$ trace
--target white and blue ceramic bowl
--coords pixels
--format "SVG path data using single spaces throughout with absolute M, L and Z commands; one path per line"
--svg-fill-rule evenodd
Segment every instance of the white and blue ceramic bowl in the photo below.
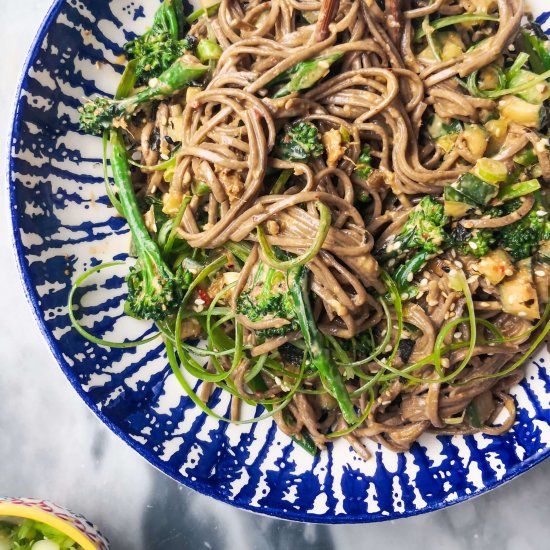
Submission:
M 239 427 L 218 422 L 202 414 L 183 394 L 167 363 L 162 346 L 157 343 L 128 350 L 98 348 L 83 339 L 71 328 L 66 303 L 74 276 L 102 262 L 126 257 L 129 241 L 125 225 L 108 205 L 102 181 L 101 140 L 79 133 L 77 108 L 84 97 L 114 91 L 121 72 L 121 45 L 149 22 L 159 0 L 57 0 L 44 22 L 26 64 L 17 101 L 10 152 L 9 179 L 15 247 L 24 284 L 37 319 L 60 366 L 80 396 L 104 423 L 156 467 L 180 482 L 200 492 L 242 508 L 289 519 L 326 523 L 367 522 L 413 515 L 453 504 L 484 492 L 524 472 L 550 454 L 550 355 L 543 350 L 530 361 L 527 378 L 514 392 L 518 405 L 518 420 L 512 430 L 504 436 L 443 437 L 423 436 L 408 454 L 397 455 L 373 446 L 374 458 L 365 463 L 342 440 L 314 459 L 297 447 L 269 421 Z M 123 317 L 123 272 L 107 276 L 83 300 L 80 313 L 89 329 L 112 340 L 135 339 L 152 327 Z M 550 23 L 550 12 L 540 16 L 548 0 L 538 0 L 531 5 L 542 24 Z M 217 412 L 226 413 L 229 401 L 218 392 L 213 396 Z

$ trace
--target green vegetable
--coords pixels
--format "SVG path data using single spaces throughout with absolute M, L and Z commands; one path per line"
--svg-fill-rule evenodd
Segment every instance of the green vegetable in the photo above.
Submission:
M 440 250 L 446 238 L 444 227 L 450 220 L 444 213 L 444 207 L 431 196 L 425 196 L 413 210 L 410 215 L 408 220 L 393 244 L 394 251 L 398 242 L 397 250 L 402 251 L 414 249 L 424 251 L 430 254 L 436 253 Z
M 80 126 L 83 131 L 93 134 L 99 134 L 111 128 L 115 119 L 129 119 L 139 106 L 152 100 L 168 97 L 179 91 L 185 86 L 191 82 L 202 77 L 208 69 L 205 65 L 188 63 L 182 59 L 178 60 L 159 76 L 153 87 L 146 88 L 135 95 L 119 100 L 100 97 L 85 104 L 79 109 L 80 115 Z
M 491 200 L 497 196 L 499 189 L 496 185 L 483 181 L 482 179 L 471 173 L 464 174 L 454 183 L 450 187 L 454 189 L 459 193 L 466 198 L 466 203 L 482 206 L 488 205 Z M 447 199 L 448 194 L 444 195 Z
M 550 70 L 550 51 L 547 47 L 548 43 L 548 38 L 539 25 L 532 23 L 527 27 L 523 28 L 520 31 L 522 38 L 522 47 L 529 56 L 529 61 L 531 68 L 535 73 L 540 74 Z
M 162 320 L 177 311 L 186 290 L 190 285 L 192 278 L 191 273 L 180 269 L 174 274 L 169 268 L 162 257 L 158 246 L 152 239 L 146 227 L 138 206 L 130 174 L 127 152 L 119 132 L 113 131 L 111 135 L 112 153 L 111 163 L 114 179 L 118 189 L 119 201 L 131 231 L 133 244 L 138 259 L 135 267 L 131 269 L 130 273 L 127 278 L 129 292 L 128 297 L 128 306 L 134 315 L 142 319 Z
M 516 94 L 518 97 L 532 104 L 541 104 L 545 101 L 550 98 L 550 86 L 543 84 L 539 89 L 540 83 L 539 85 L 530 87 L 524 91 Z M 518 88 L 525 85 L 529 85 L 538 76 L 533 72 L 524 70 L 520 70 L 515 76 L 508 81 L 509 88 Z
M 212 61 L 216 61 L 222 56 L 223 50 L 215 40 L 204 39 L 199 42 L 197 49 L 197 56 L 201 62 Z
M 398 236 L 382 250 L 376 252 L 376 257 L 384 264 L 395 269 L 394 278 L 397 289 L 400 295 L 407 294 L 410 298 L 416 293 L 416 289 L 410 284 L 414 276 L 430 258 L 442 251 L 448 237 L 444 226 L 449 223 L 450 219 L 444 212 L 444 206 L 438 202 L 431 196 L 425 196 L 411 212 L 407 221 Z
M 319 132 L 316 126 L 309 122 L 301 121 L 286 128 L 284 133 L 278 140 L 277 144 L 278 154 L 282 159 L 297 162 L 308 162 L 309 160 L 321 157 L 324 151 Z
M 178 58 L 194 49 L 196 41 L 193 37 L 184 38 L 183 17 L 183 0 L 165 0 L 157 11 L 151 29 L 141 36 L 127 43 L 124 48 L 131 60 L 135 60 L 137 85 L 146 84 L 151 78 L 158 77 L 170 67 Z
M 344 55 L 340 53 L 333 54 L 322 56 L 309 60 L 303 61 L 291 67 L 272 80 L 267 86 L 270 87 L 280 84 L 285 84 L 276 91 L 273 97 L 278 98 L 300 91 L 310 88 L 323 78 L 328 75 L 331 65 L 340 59 Z
M 486 21 L 495 22 L 499 21 L 498 17 L 488 15 L 468 13 L 466 14 L 456 15 L 442 18 L 429 22 L 429 26 L 433 29 L 436 30 L 460 24 L 467 24 L 469 25 L 481 23 Z M 415 41 L 427 35 L 425 29 L 421 27 L 415 32 Z
M 371 151 L 370 147 L 367 145 L 362 148 L 359 156 L 357 162 L 354 172 L 355 175 L 365 180 L 367 180 L 373 170 L 372 165 L 372 160 Z
M 480 258 L 486 255 L 495 244 L 495 240 L 492 231 L 475 229 L 470 231 L 461 224 L 459 222 L 450 234 L 447 243 L 447 247 L 455 250 L 464 255 L 471 255 Z
M 394 280 L 402 299 L 409 299 L 415 295 L 416 295 L 416 288 L 411 284 L 414 276 L 426 263 L 434 254 L 423 250 L 415 255 L 405 263 L 400 265 L 396 270 L 394 274 Z
M 478 205 L 475 202 L 455 188 L 449 185 L 444 188 L 444 195 L 445 205 L 449 202 L 461 204 L 465 204 L 474 207 Z
M 190 25 L 196 21 L 201 17 L 205 15 L 209 17 L 213 16 L 218 12 L 221 2 L 210 6 L 206 9 L 202 8 L 195 11 L 190 14 L 186 19 L 186 23 Z
M 529 146 L 520 153 L 513 158 L 514 162 L 522 166 L 527 167 L 534 165 L 538 162 L 538 158 L 532 146 Z
M 285 274 L 261 263 L 257 270 L 250 288 L 243 291 L 237 301 L 237 313 L 246 316 L 251 322 L 260 322 L 276 318 L 285 319 L 289 323 L 279 328 L 262 329 L 255 332 L 260 339 L 265 339 L 280 336 L 299 329 L 299 325 L 296 316 L 293 303 L 288 293 L 288 288 Z
M 529 214 L 520 220 L 510 225 L 502 227 L 496 232 L 498 245 L 509 253 L 512 258 L 516 261 L 528 258 L 537 252 L 542 241 L 550 240 L 550 224 L 548 213 L 538 200 Z
M 458 134 L 463 130 L 463 125 L 461 121 L 457 119 L 447 119 L 448 122 L 440 117 L 435 113 L 430 119 L 428 127 L 428 133 L 432 139 L 438 139 L 444 136 Z
M 346 388 L 343 378 L 326 345 L 324 337 L 319 330 L 315 322 L 309 299 L 307 281 L 306 270 L 305 266 L 299 266 L 288 274 L 290 296 L 294 306 L 295 314 L 298 320 L 311 362 L 318 372 L 327 389 L 337 402 L 345 420 L 349 424 L 354 424 L 358 419 L 350 396 Z
M 518 75 L 526 63 L 529 59 L 529 55 L 524 52 L 520 52 L 510 68 L 506 72 L 507 79 L 508 83 Z
M 477 161 L 474 171 L 479 178 L 488 183 L 497 184 L 506 181 L 508 177 L 508 170 L 505 163 L 497 160 L 486 158 L 482 158 Z
M 77 550 L 82 548 L 69 537 L 49 525 L 29 519 L 25 519 L 20 523 L 12 523 L 5 521 L 0 521 L 0 547 L 16 550 L 31 550 L 36 543 L 40 541 L 47 540 L 58 547 L 61 550 Z
M 535 179 L 527 181 L 514 183 L 503 186 L 499 189 L 498 199 L 503 201 L 507 201 L 513 199 L 533 193 L 541 188 L 539 181 Z

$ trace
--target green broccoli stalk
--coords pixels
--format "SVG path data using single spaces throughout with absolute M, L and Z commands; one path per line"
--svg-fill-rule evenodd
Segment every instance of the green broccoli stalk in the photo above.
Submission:
M 118 189 L 118 196 L 122 211 L 129 225 L 132 237 L 133 247 L 138 259 L 127 278 L 129 292 L 127 302 L 129 310 L 138 318 L 159 321 L 176 312 L 180 304 L 186 289 L 192 283 L 192 275 L 187 271 L 179 270 L 175 275 L 166 264 L 163 259 L 157 244 L 152 239 L 146 227 L 138 205 L 131 178 L 126 149 L 119 132 L 111 131 L 112 152 L 111 163 L 115 183 Z
M 295 315 L 293 303 L 288 294 L 288 290 L 285 273 L 260 264 L 255 274 L 251 287 L 241 293 L 237 301 L 237 313 L 246 316 L 251 322 L 259 322 L 277 318 L 288 320 L 288 324 L 278 328 L 263 329 L 255 332 L 260 340 L 286 335 L 289 332 L 298 330 L 299 326 Z
M 367 145 L 362 148 L 362 149 L 357 161 L 356 167 L 353 174 L 366 181 L 372 172 L 372 163 L 371 148 Z
M 331 355 L 326 343 L 324 335 L 319 330 L 315 321 L 309 298 L 308 278 L 305 266 L 299 266 L 289 271 L 288 275 L 290 296 L 294 306 L 294 311 L 298 321 L 311 362 L 318 372 L 326 388 L 337 402 L 345 420 L 350 425 L 355 424 L 358 419 L 349 393 L 346 388 L 343 377 Z
M 315 85 L 318 81 L 327 76 L 330 71 L 330 66 L 342 57 L 343 53 L 335 53 L 300 62 L 286 70 L 270 82 L 267 87 L 285 83 L 272 97 L 277 98 L 283 97 L 292 93 L 308 89 Z
M 79 109 L 80 115 L 80 125 L 82 130 L 88 133 L 98 135 L 111 128 L 117 119 L 121 121 L 130 118 L 141 105 L 155 99 L 159 99 L 170 96 L 179 91 L 189 83 L 202 77 L 209 68 L 199 63 L 188 62 L 184 57 L 179 59 L 157 78 L 151 86 L 130 97 L 119 100 L 100 97 L 85 104 Z
M 301 121 L 289 126 L 287 126 L 283 135 L 278 139 L 277 146 L 277 152 L 281 159 L 297 162 L 306 162 L 312 159 L 321 157 L 324 151 L 319 132 L 316 126 L 309 122 Z
M 342 377 L 325 343 L 325 338 L 320 332 L 315 322 L 309 299 L 306 268 L 301 265 L 291 269 L 286 273 L 260 264 L 255 274 L 250 288 L 242 292 L 237 300 L 237 313 L 246 316 L 250 321 L 257 322 L 275 319 L 284 319 L 289 322 L 280 328 L 259 330 L 255 332 L 260 339 L 278 337 L 294 331 L 301 330 L 310 360 L 319 373 L 328 390 L 337 401 L 347 422 L 352 424 L 358 420 Z

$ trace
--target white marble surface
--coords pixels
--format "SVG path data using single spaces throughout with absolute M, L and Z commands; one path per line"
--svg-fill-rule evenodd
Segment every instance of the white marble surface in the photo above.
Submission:
M 178 485 L 150 466 L 99 422 L 73 392 L 57 366 L 37 328 L 21 288 L 12 253 L 6 194 L 3 188 L 0 215 L 0 324 L 0 495 L 31 496 L 49 499 L 80 512 L 97 522 L 111 540 L 113 550 L 178 550 L 182 549 L 245 550 L 320 550 L 375 547 L 391 549 L 406 545 L 408 550 L 432 549 L 469 550 L 492 548 L 500 550 L 536 550 L 550 548 L 550 522 L 548 517 L 550 490 L 550 460 L 491 494 L 447 510 L 400 521 L 373 525 L 341 526 L 304 525 L 266 518 L 233 509 Z M 51 0 L 0 0 L 0 126 L 2 135 L 7 136 L 16 84 L 29 45 L 49 5 Z M 1 174 L 5 172 L 4 145 L 0 161 Z

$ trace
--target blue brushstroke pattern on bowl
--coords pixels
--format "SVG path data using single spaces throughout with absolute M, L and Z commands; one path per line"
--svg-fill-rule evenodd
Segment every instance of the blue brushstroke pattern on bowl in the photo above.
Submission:
M 29 54 L 17 100 L 10 151 L 9 179 L 15 248 L 24 285 L 38 321 L 59 364 L 80 396 L 105 424 L 155 466 L 178 481 L 198 491 L 241 508 L 293 520 L 330 523 L 367 522 L 399 518 L 445 507 L 489 490 L 529 469 L 550 453 L 550 399 L 549 354 L 543 350 L 530 361 L 526 380 L 513 392 L 518 403 L 518 419 L 512 430 L 503 436 L 439 437 L 425 435 L 407 454 L 397 455 L 371 445 L 375 457 L 366 463 L 342 440 L 313 459 L 277 430 L 272 420 L 239 427 L 205 417 L 183 394 L 169 368 L 162 345 L 158 342 L 130 350 L 106 349 L 90 344 L 71 329 L 66 305 L 71 285 L 77 275 L 102 262 L 126 258 L 129 240 L 124 222 L 115 216 L 104 193 L 100 140 L 79 134 L 77 109 L 84 97 L 113 92 L 124 66 L 120 64 L 121 45 L 135 33 L 143 31 L 158 4 L 154 1 L 96 0 L 88 6 L 77 0 L 58 0 L 52 7 Z M 90 281 L 87 293 L 80 293 L 79 313 L 86 328 L 111 340 L 138 339 L 152 331 L 151 326 L 123 317 L 124 271 L 119 269 Z M 228 412 L 229 400 L 217 390 L 210 404 L 223 415 Z M 550 22 L 549 11 L 538 18 L 542 24 Z M 541 14 L 542 0 L 531 5 Z M 262 414 L 259 408 L 250 414 Z

